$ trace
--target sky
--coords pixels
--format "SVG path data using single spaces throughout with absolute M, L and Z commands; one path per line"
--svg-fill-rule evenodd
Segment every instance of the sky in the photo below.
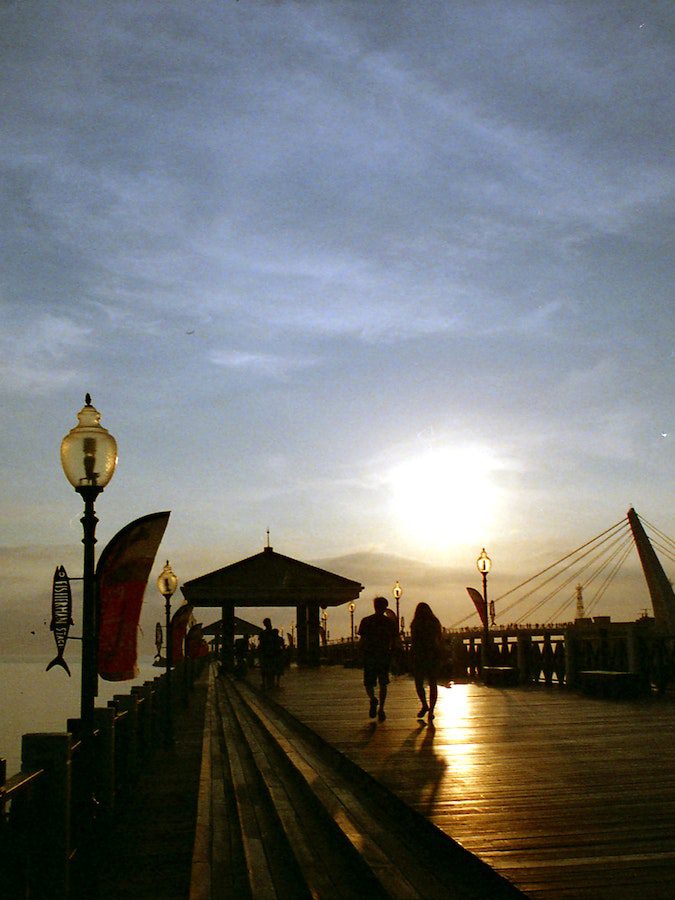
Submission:
M 0 154 L 2 475 L 0 647 L 25 650 L 46 639 L 53 568 L 63 562 L 73 577 L 81 566 L 81 503 L 60 468 L 59 447 L 89 392 L 119 447 L 118 471 L 97 502 L 99 550 L 125 523 L 155 510 L 172 510 L 153 578 L 168 556 L 181 582 L 258 552 L 268 540 L 278 553 L 321 564 L 365 585 L 356 616 L 370 612 L 370 598 L 401 581 L 406 616 L 419 600 L 430 600 L 445 625 L 472 611 L 464 585 L 480 586 L 474 560 L 485 545 L 493 561 L 491 588 L 498 595 L 624 517 L 630 505 L 667 534 L 674 534 L 673 500 L 673 6 L 665 2 L 411 2 L 404 0 L 90 2 L 6 0 L 0 4 Z M 647 604 L 634 558 L 603 611 L 633 619 Z M 163 603 L 151 584 L 144 605 L 146 644 Z M 347 631 L 347 611 L 333 612 L 334 634 Z

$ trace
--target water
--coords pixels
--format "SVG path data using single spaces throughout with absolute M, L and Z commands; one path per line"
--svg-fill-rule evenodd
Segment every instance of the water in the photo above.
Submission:
M 78 718 L 80 713 L 80 667 L 77 661 L 69 661 L 72 677 L 58 666 L 46 673 L 44 657 L 18 659 L 6 658 L 0 661 L 0 757 L 6 758 L 8 777 L 20 771 L 22 734 L 33 732 L 64 732 L 67 718 Z M 152 658 L 139 659 L 140 676 L 133 681 L 115 682 L 99 681 L 99 694 L 95 705 L 104 706 L 116 694 L 128 694 L 132 687 L 159 676 L 164 670 L 152 666 Z

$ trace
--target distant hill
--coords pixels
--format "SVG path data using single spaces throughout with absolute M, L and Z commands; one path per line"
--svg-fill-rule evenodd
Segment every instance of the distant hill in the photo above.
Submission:
M 374 596 L 380 594 L 388 598 L 392 609 L 395 604 L 392 593 L 394 583 L 398 580 L 402 586 L 401 611 L 408 623 L 417 603 L 423 601 L 428 602 L 446 626 L 466 615 L 471 615 L 473 610 L 465 587 L 479 580 L 469 569 L 437 566 L 397 555 L 366 551 L 335 557 L 312 560 L 312 564 L 360 582 L 364 586 L 359 603 L 361 615 L 366 613 L 365 604 L 370 602 Z

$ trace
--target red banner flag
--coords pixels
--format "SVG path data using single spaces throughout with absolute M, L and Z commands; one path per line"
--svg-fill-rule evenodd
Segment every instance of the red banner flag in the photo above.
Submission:
M 184 658 L 183 647 L 185 637 L 192 616 L 193 608 L 190 604 L 184 604 L 177 609 L 173 615 L 171 621 L 172 657 L 173 666 Z
M 203 637 L 202 624 L 195 624 L 190 629 L 185 640 L 185 645 L 186 657 L 189 659 L 196 659 L 208 653 L 208 646 Z
M 159 512 L 142 517 L 128 524 L 110 541 L 101 554 L 96 571 L 99 603 L 98 640 L 98 672 L 101 678 L 110 681 L 122 681 L 132 679 L 138 675 L 137 656 L 137 632 L 143 597 L 152 566 L 169 518 L 170 512 Z
M 485 600 L 478 590 L 467 586 L 467 590 L 477 610 L 482 623 L 484 627 L 487 626 L 488 617 Z

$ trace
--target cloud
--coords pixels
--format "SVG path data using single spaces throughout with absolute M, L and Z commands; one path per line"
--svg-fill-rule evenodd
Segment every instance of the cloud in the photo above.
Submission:
M 313 367 L 318 364 L 318 359 L 284 357 L 271 354 L 237 350 L 215 350 L 210 355 L 210 360 L 214 365 L 236 371 L 247 372 L 273 378 L 284 378 L 293 372 Z
M 73 353 L 86 345 L 90 335 L 90 329 L 67 318 L 47 313 L 34 319 L 29 316 L 27 321 L 14 319 L 5 328 L 0 338 L 0 381 L 3 393 L 35 393 L 46 394 L 58 391 L 75 380 L 80 374 L 71 362 Z

